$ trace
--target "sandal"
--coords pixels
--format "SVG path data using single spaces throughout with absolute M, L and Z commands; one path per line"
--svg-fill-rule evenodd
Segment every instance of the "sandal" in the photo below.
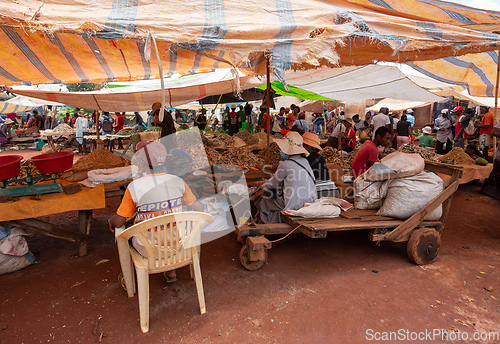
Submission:
M 124 278 L 123 273 L 120 273 L 118 277 L 119 282 L 121 285 L 124 291 L 127 292 L 127 288 L 126 287 Z
M 165 273 L 163 274 L 165 278 L 167 283 L 172 283 L 177 281 L 176 276 L 171 277 L 167 275 L 167 272 L 163 272 Z

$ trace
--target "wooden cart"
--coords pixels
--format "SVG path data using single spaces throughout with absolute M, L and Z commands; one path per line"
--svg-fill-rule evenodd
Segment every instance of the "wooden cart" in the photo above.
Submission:
M 332 219 L 305 218 L 282 215 L 283 223 L 275 224 L 267 224 L 245 225 L 236 229 L 236 234 L 244 239 L 244 245 L 240 252 L 240 261 L 247 270 L 258 270 L 267 262 L 267 252 L 272 246 L 272 242 L 262 235 L 288 234 L 292 231 L 302 233 L 312 238 L 325 238 L 329 231 L 369 230 L 369 240 L 376 242 L 384 241 L 401 242 L 407 242 L 407 252 L 410 259 L 420 265 L 430 263 L 436 259 L 440 248 L 440 238 L 444 228 L 451 204 L 453 193 L 457 190 L 462 172 L 459 168 L 449 165 L 427 162 L 426 169 L 437 173 L 451 176 L 450 182 L 443 191 L 422 209 L 407 220 L 397 219 L 375 215 L 376 210 L 360 210 L 352 209 L 346 212 L 342 212 L 340 217 Z M 439 204 L 443 206 L 442 217 L 436 221 L 428 221 L 424 220 Z

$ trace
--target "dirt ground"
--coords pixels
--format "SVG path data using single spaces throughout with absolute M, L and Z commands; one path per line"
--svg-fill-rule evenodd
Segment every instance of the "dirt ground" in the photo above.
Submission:
M 299 235 L 276 244 L 269 252 L 268 262 L 261 270 L 250 272 L 241 267 L 238 256 L 241 246 L 231 234 L 202 246 L 201 263 L 207 313 L 200 316 L 194 281 L 189 278 L 189 268 L 180 269 L 177 283 L 167 285 L 162 275 L 150 275 L 150 333 L 142 334 L 140 330 L 137 296 L 129 299 L 116 280 L 120 270 L 114 236 L 107 228 L 107 218 L 117 209 L 119 198 L 108 199 L 106 208 L 94 212 L 88 256 L 77 259 L 77 245 L 37 234 L 28 239 L 30 249 L 36 256 L 39 263 L 13 273 L 0 276 L 0 343 L 286 343 L 351 343 L 380 342 L 392 333 L 393 343 L 496 343 L 500 340 L 473 340 L 474 333 L 486 337 L 490 331 L 500 331 L 500 202 L 479 194 L 480 182 L 461 185 L 454 197 L 438 258 L 432 265 L 416 266 L 407 259 L 405 244 L 382 243 L 378 245 L 368 241 L 366 231 L 329 233 L 327 239 L 312 239 Z M 76 212 L 41 218 L 72 229 L 76 226 Z M 448 341 L 442 334 L 431 337 L 440 330 L 449 331 Z

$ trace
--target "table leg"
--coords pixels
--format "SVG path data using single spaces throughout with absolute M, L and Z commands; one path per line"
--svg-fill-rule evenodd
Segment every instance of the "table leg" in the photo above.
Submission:
M 92 215 L 92 210 L 79 210 L 78 213 L 78 229 L 80 233 L 89 235 L 90 234 L 90 230 Z M 86 240 L 82 242 L 81 242 L 79 246 L 79 257 L 83 257 L 87 255 L 87 242 Z

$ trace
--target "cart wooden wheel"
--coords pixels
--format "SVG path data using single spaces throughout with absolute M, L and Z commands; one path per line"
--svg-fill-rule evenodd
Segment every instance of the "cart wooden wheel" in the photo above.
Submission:
M 407 244 L 407 253 L 409 258 L 414 262 L 419 265 L 423 265 L 428 264 L 434 261 L 437 257 L 439 253 L 440 247 L 440 241 L 441 241 L 439 233 L 435 229 L 431 228 L 421 228 L 414 231 L 411 235 L 410 239 Z
M 266 262 L 267 262 L 268 256 L 267 250 L 264 250 L 264 254 L 265 258 L 264 260 L 250 261 L 249 252 L 250 249 L 248 244 L 246 244 L 241 248 L 240 253 L 240 261 L 244 268 L 250 271 L 254 271 L 259 269 L 263 267 Z

